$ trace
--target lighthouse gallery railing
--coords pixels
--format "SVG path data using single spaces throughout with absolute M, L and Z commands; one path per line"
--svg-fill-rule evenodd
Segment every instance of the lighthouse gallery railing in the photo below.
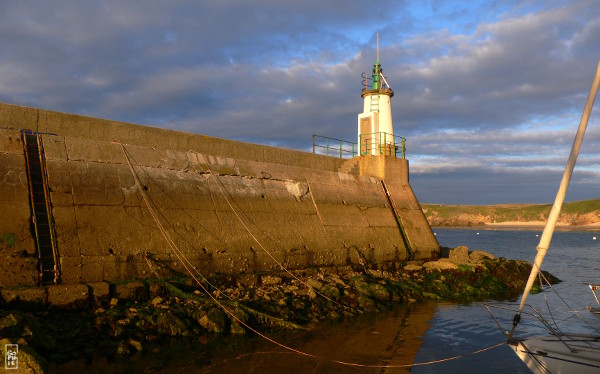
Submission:
M 313 134 L 313 153 L 318 154 L 324 154 L 328 156 L 338 156 L 341 158 L 348 157 L 352 158 L 358 155 L 358 148 L 356 143 L 351 142 L 329 137 Z
M 313 153 L 343 158 L 348 157 L 352 158 L 358 155 L 364 156 L 374 154 L 387 155 L 401 158 L 405 158 L 406 142 L 405 138 L 382 132 L 363 134 L 359 135 L 360 145 L 356 143 L 330 137 L 313 134 Z
M 359 134 L 360 150 L 360 156 L 373 155 L 384 155 L 393 156 L 401 158 L 405 158 L 406 144 L 406 138 L 383 132 L 377 132 L 373 133 Z

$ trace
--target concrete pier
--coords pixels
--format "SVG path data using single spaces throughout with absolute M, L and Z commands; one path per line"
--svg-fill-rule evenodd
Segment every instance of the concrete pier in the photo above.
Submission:
M 202 274 L 218 272 L 235 273 L 276 270 L 281 267 L 297 268 L 370 262 L 379 264 L 417 259 L 437 258 L 439 247 L 409 183 L 408 160 L 387 156 L 366 156 L 347 160 L 308 153 L 156 128 L 0 103 L 0 201 L 2 208 L 0 223 L 0 286 L 32 286 L 40 283 L 39 251 L 32 219 L 31 192 L 21 130 L 29 130 L 39 135 L 47 182 L 47 197 L 55 241 L 56 266 L 61 284 L 105 282 L 166 276 L 168 272 L 187 273 L 172 246 Z M 144 203 L 143 194 L 148 197 L 152 210 Z M 131 168 L 141 183 L 141 192 Z M 165 235 L 173 242 L 170 246 Z

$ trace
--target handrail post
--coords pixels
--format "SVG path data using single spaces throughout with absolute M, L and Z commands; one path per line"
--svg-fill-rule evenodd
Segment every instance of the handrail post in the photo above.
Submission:
M 315 152 L 315 134 L 312 135 L 313 143 L 313 155 Z
M 387 157 L 387 147 L 388 149 L 387 144 L 388 146 L 387 139 L 387 133 L 385 132 L 383 133 L 384 137 L 384 153 Z
M 326 137 L 326 155 L 329 156 L 329 139 L 330 138 Z
M 362 145 L 362 134 L 359 134 L 358 145 L 358 149 L 360 156 L 363 156 Z
M 405 156 L 405 149 L 406 151 L 405 144 L 405 140 L 406 140 L 405 138 L 401 138 L 402 148 L 402 157 L 404 160 Z

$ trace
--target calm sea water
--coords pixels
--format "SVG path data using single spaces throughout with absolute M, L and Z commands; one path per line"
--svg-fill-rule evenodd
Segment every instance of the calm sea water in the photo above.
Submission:
M 341 372 L 376 373 L 392 373 L 401 372 L 424 373 L 480 372 L 493 373 L 530 373 L 506 344 L 475 355 L 471 353 L 505 341 L 504 336 L 482 303 L 455 304 L 430 302 L 399 307 L 388 313 L 349 319 L 339 323 L 324 324 L 309 332 L 274 336 L 276 340 L 314 356 L 304 356 L 292 353 L 260 338 L 227 339 L 208 346 L 201 344 L 174 344 L 157 355 L 141 355 L 128 360 L 109 363 L 96 361 L 84 369 L 89 372 L 187 372 L 236 373 L 337 373 Z M 587 312 L 584 306 L 596 304 L 592 294 L 583 282 L 600 283 L 600 233 L 588 232 L 556 232 L 542 268 L 564 281 L 553 287 L 564 300 L 548 292 L 530 296 L 529 303 L 539 310 L 545 309 L 547 303 L 553 306 L 552 316 L 564 330 L 584 332 L 589 322 L 600 329 L 600 320 Z M 533 260 L 541 232 L 532 231 L 435 229 L 439 244 L 448 248 L 466 244 L 471 250 L 480 249 L 510 259 Z M 524 316 L 515 335 L 528 335 L 545 331 L 532 323 L 532 319 Z M 514 313 L 495 309 L 494 313 L 507 330 Z M 439 363 L 415 366 L 410 369 L 397 367 L 409 363 L 420 364 L 454 357 L 460 358 Z M 340 361 L 365 365 L 389 365 L 395 368 L 355 366 L 343 366 L 333 361 Z M 499 300 L 500 305 L 510 306 L 520 300 Z M 81 366 L 74 364 L 61 369 L 80 371 Z M 571 310 L 581 311 L 582 320 L 572 317 Z
M 563 331 L 589 331 L 588 322 L 596 328 L 600 327 L 599 320 L 585 310 L 586 305 L 596 305 L 594 296 L 584 282 L 600 283 L 600 234 L 593 232 L 555 232 L 550 247 L 541 269 L 548 271 L 564 282 L 552 287 L 557 293 L 549 292 L 529 296 L 528 303 L 542 313 L 546 318 L 550 317 L 547 306 L 550 305 L 552 314 Z M 504 340 L 503 336 L 482 302 L 468 304 L 438 304 L 431 326 L 423 337 L 424 343 L 415 358 L 415 362 L 423 362 L 474 351 Z M 450 247 L 466 244 L 471 250 L 480 249 L 490 252 L 497 257 L 533 261 L 542 231 L 479 230 L 435 229 L 435 233 L 440 245 Z M 485 369 L 486 373 L 530 373 L 525 366 L 506 345 L 483 353 L 459 359 L 446 363 L 414 368 L 412 372 L 420 373 L 473 371 L 480 372 Z M 523 319 L 514 335 L 544 334 L 545 330 L 538 326 L 532 318 L 523 315 Z M 494 314 L 501 319 L 506 329 L 510 328 L 510 323 L 513 313 L 494 309 Z M 519 299 L 500 302 L 506 305 L 519 304 Z M 582 311 L 578 314 L 583 320 L 573 316 L 572 311 Z

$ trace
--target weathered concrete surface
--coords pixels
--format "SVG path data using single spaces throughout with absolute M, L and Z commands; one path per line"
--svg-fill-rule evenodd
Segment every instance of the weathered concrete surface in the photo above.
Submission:
M 60 307 L 66 308 L 73 307 L 73 308 L 82 307 L 89 305 L 89 289 L 87 285 L 83 284 L 67 284 L 63 285 L 48 287 L 47 290 L 48 303 Z
M 19 131 L 15 130 L 1 130 L 0 135 L 0 260 L 2 264 L 0 268 L 0 284 L 17 285 L 33 285 L 37 283 L 38 276 L 37 265 L 37 258 L 35 252 L 35 241 L 31 234 L 30 228 L 31 218 L 28 183 L 22 143 Z
M 37 280 L 34 238 L 29 227 L 30 213 L 25 161 L 19 132 L 13 128 L 39 131 L 44 145 L 52 212 L 55 222 L 62 282 L 68 284 L 156 277 L 188 272 L 193 266 L 202 274 L 217 272 L 233 273 L 342 264 L 366 262 L 406 261 L 412 251 L 415 259 L 436 258 L 439 252 L 439 246 L 408 183 L 408 161 L 389 157 L 359 158 L 360 175 L 337 172 L 345 160 L 295 151 L 4 104 L 0 105 L 0 189 L 8 193 L 0 196 L 7 209 L 0 225 L 0 233 L 14 233 L 22 239 L 10 249 L 0 242 L 0 253 L 10 266 L 0 266 L 0 285 L 33 285 Z M 386 184 L 410 245 L 410 251 L 406 247 L 381 182 L 386 177 Z M 137 187 L 129 162 L 140 180 L 144 193 Z M 145 193 L 152 208 L 148 209 L 142 197 Z M 186 270 L 181 261 L 184 257 L 189 262 Z M 158 227 L 153 215 L 159 220 L 162 230 Z

